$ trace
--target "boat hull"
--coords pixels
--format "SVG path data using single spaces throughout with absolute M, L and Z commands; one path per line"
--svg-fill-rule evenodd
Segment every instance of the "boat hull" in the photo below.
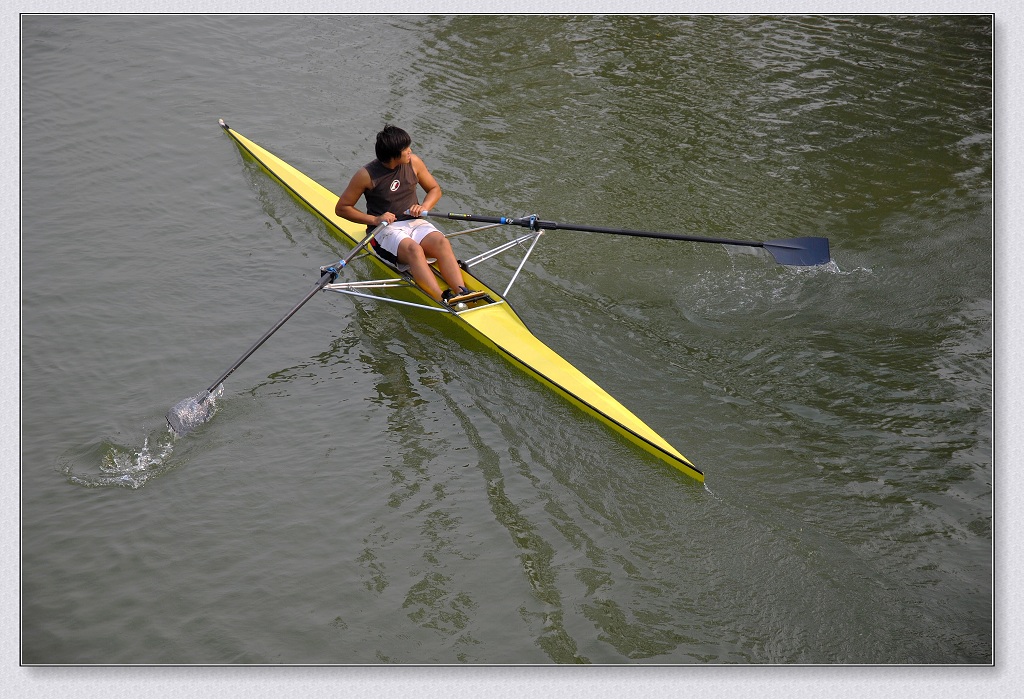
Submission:
M 470 273 L 464 272 L 466 286 L 472 291 L 487 291 L 495 302 L 448 314 L 483 343 L 491 347 L 514 365 L 541 381 L 577 406 L 609 426 L 630 441 L 699 482 L 704 480 L 704 474 L 658 434 L 593 381 L 531 333 L 519 316 L 503 297 Z M 300 171 L 224 124 L 224 129 L 245 154 L 259 165 L 297 199 L 327 223 L 335 233 L 353 246 L 365 236 L 365 226 L 337 216 L 334 211 L 338 196 Z M 391 267 L 371 255 L 382 271 L 392 276 L 398 276 Z M 414 287 L 423 304 L 439 305 L 425 293 Z

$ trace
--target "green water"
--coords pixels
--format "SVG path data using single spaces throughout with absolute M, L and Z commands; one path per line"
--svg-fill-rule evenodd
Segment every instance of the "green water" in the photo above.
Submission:
M 773 665 L 987 665 L 993 663 L 993 68 L 990 16 L 578 16 L 30 16 L 23 19 L 21 662 L 28 665 L 534 665 L 538 664 Z M 438 209 L 757 240 L 827 235 L 833 263 L 813 270 L 778 266 L 762 251 L 552 230 L 529 261 L 509 299 L 534 332 L 629 407 L 706 473 L 706 488 L 626 443 L 439 317 L 340 297 L 316 297 L 229 379 L 216 419 L 186 440 L 171 440 L 162 419 L 170 405 L 203 389 L 306 291 L 345 247 L 241 155 L 216 125 L 219 118 L 337 192 L 371 155 L 374 134 L 386 120 L 403 125 L 446 192 Z M 506 239 L 520 229 L 456 240 L 464 258 Z M 515 269 L 509 258 L 479 274 L 497 284 Z

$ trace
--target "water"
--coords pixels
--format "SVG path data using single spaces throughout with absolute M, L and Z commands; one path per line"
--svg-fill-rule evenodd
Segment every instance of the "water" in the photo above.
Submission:
M 334 664 L 755 664 L 985 665 L 993 663 L 992 28 L 988 17 L 218 16 L 31 16 L 23 19 L 22 662 L 29 665 Z M 171 405 L 204 388 L 304 293 L 346 249 L 264 175 L 246 163 L 217 126 L 217 117 L 337 191 L 372 152 L 372 138 L 385 120 L 403 125 L 445 189 L 444 210 L 763 240 L 808 235 L 829 236 L 834 262 L 814 270 L 777 266 L 763 253 L 718 246 L 553 231 L 546 235 L 510 298 L 533 331 L 637 413 L 707 474 L 706 488 L 629 445 L 439 317 L 340 297 L 316 297 L 228 380 L 214 419 L 185 439 L 173 439 L 162 417 Z M 503 239 L 457 239 L 467 257 Z M 514 263 L 502 260 L 481 276 L 507 279 Z

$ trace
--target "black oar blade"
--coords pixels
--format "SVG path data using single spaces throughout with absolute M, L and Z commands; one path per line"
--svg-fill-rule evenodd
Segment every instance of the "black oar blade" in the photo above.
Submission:
M 799 266 L 811 266 L 827 264 L 831 259 L 828 239 L 823 237 L 802 237 L 782 240 L 766 241 L 763 246 L 774 258 L 780 264 Z
M 173 406 L 166 415 L 167 422 L 177 436 L 185 436 L 208 421 L 215 412 L 215 396 L 221 394 L 224 385 L 220 385 L 215 392 L 211 393 L 207 391 L 184 399 Z

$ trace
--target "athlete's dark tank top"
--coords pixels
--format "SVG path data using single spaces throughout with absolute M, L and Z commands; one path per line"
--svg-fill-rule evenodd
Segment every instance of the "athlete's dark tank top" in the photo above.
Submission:
M 404 212 L 418 203 L 417 190 L 418 180 L 411 164 L 402 164 L 394 169 L 388 169 L 379 160 L 375 160 L 365 166 L 371 180 L 371 187 L 364 192 L 368 215 L 377 216 L 390 211 L 395 214 L 398 220 L 406 220 L 414 217 L 405 214 Z

